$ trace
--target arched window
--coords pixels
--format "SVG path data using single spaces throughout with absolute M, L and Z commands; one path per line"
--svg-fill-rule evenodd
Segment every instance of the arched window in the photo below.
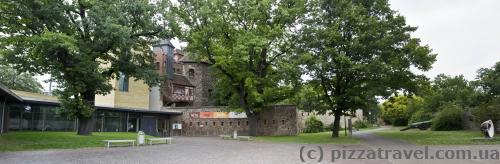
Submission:
M 188 70 L 188 76 L 190 77 L 194 77 L 195 75 L 195 73 L 194 68 L 193 70 L 192 68 Z

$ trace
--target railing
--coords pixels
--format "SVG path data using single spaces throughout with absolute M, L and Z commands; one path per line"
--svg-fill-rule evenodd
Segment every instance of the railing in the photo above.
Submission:
M 170 94 L 172 95 L 168 95 L 166 96 L 167 98 L 168 99 L 173 102 L 181 102 L 179 101 L 187 102 L 194 101 L 194 96 L 182 95 Z

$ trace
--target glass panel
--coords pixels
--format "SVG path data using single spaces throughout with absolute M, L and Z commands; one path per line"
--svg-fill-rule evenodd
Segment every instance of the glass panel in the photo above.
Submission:
M 116 132 L 121 131 L 121 114 L 118 112 L 105 112 L 104 125 L 104 127 L 105 131 L 110 132 Z
M 45 122 L 44 129 L 48 131 L 70 131 L 74 130 L 74 121 L 69 119 L 66 117 L 60 115 L 55 111 L 58 110 L 54 107 L 43 106 L 45 107 L 41 107 L 41 109 L 45 114 L 45 118 L 46 118 Z
M 19 105 L 12 105 L 8 107 L 9 113 L 9 119 L 8 129 L 11 130 L 20 130 L 21 128 L 21 111 L 23 110 L 21 106 Z

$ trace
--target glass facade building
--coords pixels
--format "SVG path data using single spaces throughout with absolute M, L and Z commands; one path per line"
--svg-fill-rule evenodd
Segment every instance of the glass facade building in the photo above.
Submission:
M 0 132 L 3 133 L 10 131 L 76 131 L 78 128 L 78 121 L 63 115 L 58 112 L 60 109 L 58 101 L 31 97 L 19 97 L 15 94 L 0 86 Z M 92 116 L 94 122 L 93 131 L 98 132 L 131 132 L 144 131 L 147 135 L 163 136 L 167 136 L 169 131 L 171 116 L 180 115 L 180 112 L 154 111 L 139 109 L 124 108 L 104 107 L 97 106 L 95 111 Z

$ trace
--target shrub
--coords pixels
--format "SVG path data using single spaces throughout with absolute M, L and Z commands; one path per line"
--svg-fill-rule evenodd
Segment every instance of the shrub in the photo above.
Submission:
M 370 127 L 370 125 L 368 121 L 364 120 L 359 120 L 353 123 L 353 127 L 357 129 L 361 129 Z
M 324 130 L 324 126 L 322 122 L 314 116 L 311 116 L 306 119 L 305 124 L 306 127 L 304 131 L 306 133 L 315 133 L 322 132 Z
M 414 103 L 413 99 L 417 97 L 397 96 L 394 97 L 391 97 L 387 100 L 380 106 L 381 112 L 381 117 L 384 121 L 385 123 L 389 123 L 395 126 L 403 126 L 407 125 L 409 117 L 409 112 L 408 107 L 409 103 Z
M 408 124 L 408 118 L 406 117 L 403 117 L 399 118 L 393 118 L 391 121 L 393 126 L 407 126 Z
M 432 119 L 432 113 L 429 112 L 424 110 L 419 110 L 412 114 L 409 121 L 410 123 L 414 123 L 418 122 L 427 121 Z
M 445 131 L 458 130 L 462 130 L 463 128 L 462 124 L 464 120 L 463 119 L 463 115 L 464 111 L 462 108 L 455 104 L 446 104 L 441 107 L 442 108 L 435 118 L 432 120 L 432 124 L 431 129 L 437 131 Z
M 500 98 L 498 98 L 493 101 L 479 105 L 478 107 L 474 109 L 473 113 L 475 120 L 476 124 L 480 125 L 483 122 L 488 120 L 492 120 L 494 123 L 495 131 L 500 134 Z

